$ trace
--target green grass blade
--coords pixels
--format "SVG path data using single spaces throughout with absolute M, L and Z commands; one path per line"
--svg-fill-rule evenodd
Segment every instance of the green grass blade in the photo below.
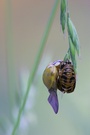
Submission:
M 24 106 L 25 106 L 29 91 L 31 87 L 32 83 L 34 79 L 35 74 L 37 70 L 41 57 L 44 49 L 44 47 L 46 43 L 50 30 L 54 19 L 57 8 L 59 4 L 60 0 L 56 0 L 54 5 L 49 19 L 46 27 L 45 32 L 41 41 L 40 46 L 40 47 L 36 56 L 36 57 L 32 70 L 30 77 L 29 75 L 28 83 L 26 91 L 24 98 L 24 99 L 20 108 L 16 122 L 12 132 L 12 135 L 15 135 L 17 129 L 19 125 L 22 112 L 23 112 Z

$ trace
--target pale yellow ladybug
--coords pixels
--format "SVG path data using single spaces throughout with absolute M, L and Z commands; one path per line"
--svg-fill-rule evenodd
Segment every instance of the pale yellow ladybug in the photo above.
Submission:
M 58 74 L 57 69 L 55 66 L 50 64 L 51 65 L 48 65 L 44 71 L 43 76 L 43 81 L 46 87 L 49 89 L 54 88 L 52 89 L 57 89 L 57 84 L 56 86 L 57 83 L 56 82 Z
M 47 87 L 50 94 L 48 98 L 48 101 L 52 107 L 55 113 L 59 112 L 58 111 L 59 106 L 58 102 L 57 91 L 57 80 L 59 72 L 58 68 L 60 64 L 60 61 L 55 62 L 57 61 L 54 62 L 49 64 L 44 71 L 43 76 L 43 81 L 46 87 Z

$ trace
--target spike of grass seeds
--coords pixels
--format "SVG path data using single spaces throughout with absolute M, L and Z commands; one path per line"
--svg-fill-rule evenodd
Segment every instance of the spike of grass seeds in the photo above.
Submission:
M 66 0 L 61 0 L 61 5 L 59 6 L 61 6 L 60 10 L 61 8 L 60 17 L 60 21 L 62 28 L 63 34 L 65 30 L 66 18 Z
M 74 68 L 75 72 L 76 70 L 76 60 L 75 56 L 76 52 L 75 46 L 74 46 L 70 37 L 69 38 L 69 45 L 70 51 L 70 55 Z
M 73 45 L 74 45 L 78 55 L 79 55 L 80 51 L 80 48 L 78 35 L 75 27 L 69 16 L 69 12 L 67 15 L 67 23 L 68 33 L 72 41 Z

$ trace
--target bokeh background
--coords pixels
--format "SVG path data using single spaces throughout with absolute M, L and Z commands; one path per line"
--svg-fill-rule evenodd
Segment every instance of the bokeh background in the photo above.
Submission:
M 71 1 L 73 0 L 68 0 L 68 4 L 71 18 L 77 30 L 80 40 L 81 54 L 79 58 L 77 58 L 77 83 L 75 91 L 71 94 L 66 94 L 62 95 L 62 93 L 58 92 L 59 104 L 59 111 L 56 116 L 47 101 L 48 96 L 48 92 L 42 81 L 42 75 L 43 71 L 49 62 L 59 59 L 63 59 L 67 51 L 68 47 L 67 32 L 63 35 L 60 24 L 60 6 L 58 6 L 57 12 L 45 47 L 34 81 L 30 90 L 25 108 L 21 118 L 19 129 L 17 131 L 17 135 L 79 135 L 90 135 L 90 0 L 79 0 Z M 0 135 L 10 135 L 17 117 L 18 111 L 27 87 L 27 81 L 33 65 L 35 60 L 36 55 L 40 46 L 40 42 L 46 27 L 47 22 L 50 16 L 51 11 L 55 1 L 53 0 L 0 0 Z

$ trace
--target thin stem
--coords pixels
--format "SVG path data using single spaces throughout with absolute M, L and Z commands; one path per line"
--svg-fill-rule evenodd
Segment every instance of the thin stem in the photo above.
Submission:
M 35 76 L 35 74 L 37 70 L 41 57 L 46 43 L 50 30 L 54 19 L 57 8 L 59 4 L 60 0 L 56 0 L 52 9 L 51 14 L 48 21 L 45 31 L 40 44 L 40 47 L 36 56 L 36 57 L 32 70 L 30 77 L 29 75 L 28 83 L 25 95 L 19 111 L 17 119 L 14 127 L 12 133 L 12 135 L 15 135 L 15 133 L 19 125 L 22 112 L 23 112 L 24 106 L 25 106 L 28 95 L 30 89 Z

